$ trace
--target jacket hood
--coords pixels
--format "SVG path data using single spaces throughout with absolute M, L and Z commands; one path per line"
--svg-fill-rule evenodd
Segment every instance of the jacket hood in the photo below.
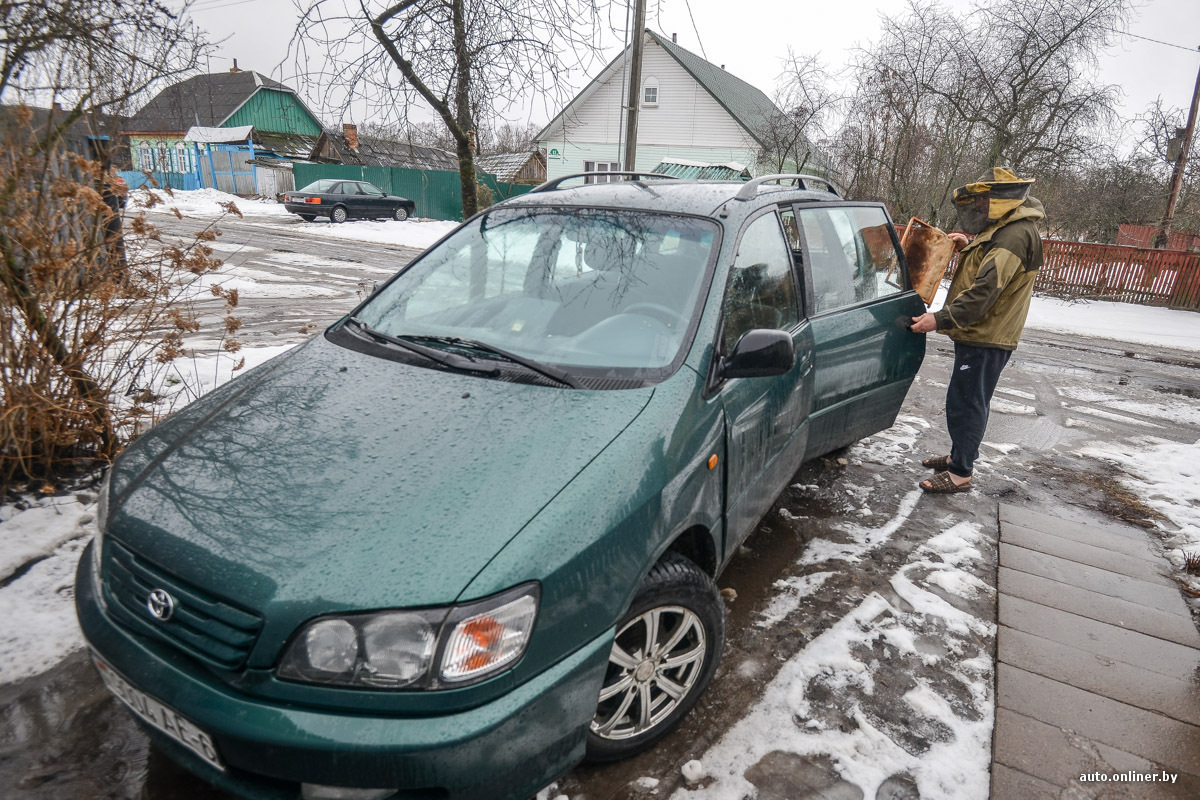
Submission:
M 1036 223 L 1045 219 L 1046 215 L 1042 202 L 1036 198 L 1031 196 L 1026 198 L 1024 202 L 1000 219 L 990 225 L 970 242 L 963 250 L 964 252 L 990 240 L 996 232 L 1006 225 L 1022 219 L 1028 219 Z
M 654 390 L 588 391 L 513 383 L 417 367 L 350 351 L 318 337 L 180 412 L 130 447 L 115 466 L 108 534 L 142 557 L 186 581 L 287 627 L 314 613 L 452 603 L 489 560 L 643 410 Z

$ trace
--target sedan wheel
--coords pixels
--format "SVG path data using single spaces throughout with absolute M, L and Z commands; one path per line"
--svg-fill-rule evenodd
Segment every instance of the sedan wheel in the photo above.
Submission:
M 333 209 L 330 214 L 330 218 L 333 223 L 342 223 L 346 221 L 347 217 L 347 212 L 344 207 L 338 206 Z
M 403 206 L 398 206 L 394 211 L 393 217 L 397 221 L 403 221 L 407 219 L 409 214 L 407 209 Z
M 587 754 L 591 761 L 607 761 L 623 758 L 645 750 L 673 729 L 692 709 L 712 678 L 723 647 L 725 623 L 723 604 L 712 580 L 691 561 L 670 553 L 650 572 L 630 609 L 618 625 L 596 711 L 589 730 Z

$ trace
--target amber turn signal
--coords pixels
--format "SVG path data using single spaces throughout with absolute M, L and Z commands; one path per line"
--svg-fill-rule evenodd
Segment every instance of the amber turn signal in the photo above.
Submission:
M 711 470 L 715 468 L 718 463 L 718 457 L 716 454 L 712 454 L 708 460 L 708 469 Z

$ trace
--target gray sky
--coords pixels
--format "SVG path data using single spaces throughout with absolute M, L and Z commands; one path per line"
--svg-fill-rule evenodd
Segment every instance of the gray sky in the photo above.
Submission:
M 830 2 L 770 0 L 649 0 L 648 26 L 666 34 L 677 33 L 680 45 L 699 53 L 771 95 L 789 45 L 798 53 L 818 53 L 832 72 L 840 72 L 851 62 L 854 47 L 868 44 L 878 35 L 880 14 L 900 15 L 906 5 L 904 0 L 837 0 Z M 298 13 L 292 0 L 197 0 L 192 15 L 214 40 L 223 40 L 210 64 L 212 72 L 227 69 L 235 57 L 242 68 L 253 69 L 287 81 L 296 71 L 287 54 Z M 1200 52 L 1190 52 L 1130 37 L 1124 37 L 1100 59 L 1100 79 L 1119 86 L 1124 96 L 1117 110 L 1123 119 L 1139 114 L 1161 94 L 1168 105 L 1187 108 L 1200 64 Z M 1136 12 L 1129 30 L 1134 34 L 1194 48 L 1200 45 L 1200 3 L 1195 0 L 1145 0 Z M 539 103 L 530 103 L 528 110 L 512 112 L 514 118 L 543 124 L 550 115 Z M 571 76 L 572 89 L 582 88 L 600 66 Z M 307 91 L 305 100 L 320 115 L 320 98 Z M 969 0 L 948 0 L 953 9 L 968 9 Z M 622 42 L 616 40 L 606 58 L 616 56 Z M 616 5 L 612 13 L 620 20 L 625 13 Z M 339 122 L 326 113 L 328 124 Z

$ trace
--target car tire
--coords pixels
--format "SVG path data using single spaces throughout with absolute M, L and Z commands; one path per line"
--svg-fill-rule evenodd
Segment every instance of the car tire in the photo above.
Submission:
M 345 207 L 341 206 L 336 206 L 331 210 L 330 215 L 331 222 L 336 223 L 342 223 L 346 221 L 348 215 Z
M 403 221 L 407 219 L 409 215 L 408 209 L 402 205 L 395 208 L 393 215 L 393 219 L 396 221 Z
M 316 215 L 306 214 L 301 214 L 300 217 L 304 222 L 313 222 Z
M 597 707 L 587 735 L 586 761 L 607 762 L 625 758 L 646 750 L 670 732 L 691 711 L 711 680 L 723 650 L 725 631 L 725 612 L 719 591 L 712 578 L 691 561 L 675 553 L 668 553 L 651 569 L 624 616 L 619 621 Z

